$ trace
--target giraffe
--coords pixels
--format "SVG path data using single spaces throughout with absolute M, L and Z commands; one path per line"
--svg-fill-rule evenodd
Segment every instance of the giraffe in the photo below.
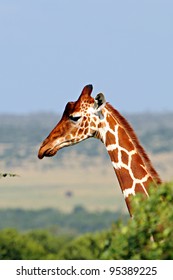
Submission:
M 109 155 L 126 203 L 129 212 L 131 216 L 133 215 L 130 201 L 131 196 L 134 196 L 138 193 L 143 193 L 145 197 L 149 196 L 148 192 L 149 186 L 151 183 L 157 186 L 161 181 L 160 177 L 152 165 L 150 160 L 144 149 L 141 145 L 133 129 L 126 119 L 111 105 L 106 101 L 103 93 L 99 93 L 94 99 L 91 95 L 93 89 L 93 85 L 86 85 L 83 89 L 77 101 L 75 102 L 68 102 L 61 119 L 59 122 L 42 143 L 38 153 L 39 158 L 54 156 L 61 148 L 76 144 L 88 138 L 93 137 L 101 140 L 105 146 Z

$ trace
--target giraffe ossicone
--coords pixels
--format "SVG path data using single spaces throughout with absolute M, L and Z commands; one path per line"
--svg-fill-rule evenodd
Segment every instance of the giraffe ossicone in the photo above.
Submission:
M 88 138 L 93 137 L 100 139 L 106 147 L 116 174 L 130 214 L 132 215 L 132 211 L 130 203 L 130 196 L 138 193 L 142 193 L 146 196 L 148 196 L 148 190 L 151 183 L 157 185 L 161 183 L 161 180 L 158 174 L 152 165 L 148 156 L 144 150 L 131 126 L 123 116 L 105 100 L 103 93 L 98 93 L 95 99 L 91 96 L 92 89 L 93 89 L 92 85 L 86 85 L 83 89 L 81 94 L 76 102 L 68 102 L 61 119 L 45 140 L 43 142 L 39 150 L 38 156 L 41 160 L 44 157 L 53 156 L 62 148 L 76 144 Z

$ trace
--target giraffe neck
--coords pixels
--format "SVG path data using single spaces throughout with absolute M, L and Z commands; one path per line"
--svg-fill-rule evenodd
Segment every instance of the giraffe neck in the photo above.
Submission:
M 161 181 L 157 173 L 153 167 L 147 155 L 142 147 L 139 142 L 133 130 L 125 118 L 121 116 L 119 112 L 114 109 L 111 105 L 107 103 L 104 109 L 103 114 L 103 120 L 101 120 L 99 127 L 99 132 L 97 136 L 105 145 L 110 157 L 111 161 L 119 182 L 122 191 L 129 211 L 131 216 L 132 214 L 130 203 L 130 195 L 136 195 L 136 193 L 142 193 L 146 196 L 148 196 L 148 189 L 150 184 L 153 183 L 156 185 L 161 182 Z

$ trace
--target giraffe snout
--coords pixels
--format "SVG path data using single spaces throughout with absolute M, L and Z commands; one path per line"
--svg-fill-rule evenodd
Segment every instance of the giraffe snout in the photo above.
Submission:
M 58 149 L 55 148 L 57 147 L 53 147 L 49 142 L 45 141 L 44 141 L 40 148 L 38 153 L 38 157 L 39 159 L 43 159 L 45 157 L 51 157 L 55 155 Z
M 40 147 L 38 154 L 38 158 L 40 159 L 44 159 L 43 158 L 45 155 L 45 150 L 44 152 L 43 147 Z

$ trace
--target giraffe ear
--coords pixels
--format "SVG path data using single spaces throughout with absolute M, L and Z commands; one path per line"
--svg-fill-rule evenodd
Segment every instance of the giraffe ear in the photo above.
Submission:
M 106 102 L 105 98 L 103 93 L 99 93 L 95 98 L 94 107 L 95 110 L 100 111 L 101 111 L 104 106 L 105 106 Z

